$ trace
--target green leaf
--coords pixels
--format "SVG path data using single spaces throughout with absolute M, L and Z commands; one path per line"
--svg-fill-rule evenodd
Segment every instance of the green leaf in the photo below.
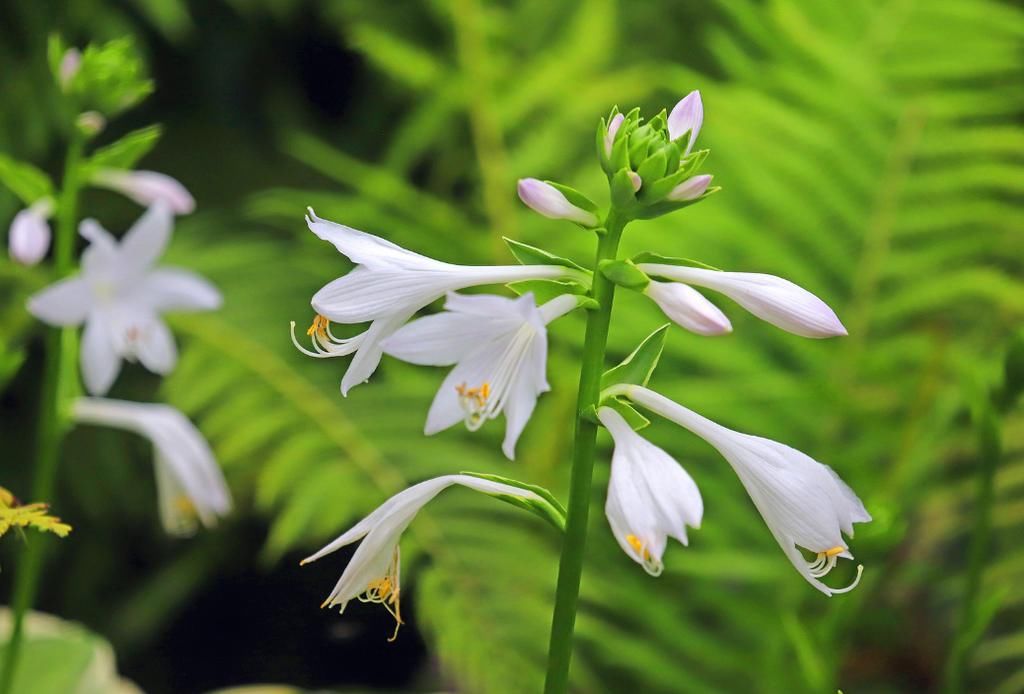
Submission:
M 607 371 L 602 375 L 601 386 L 602 390 L 617 384 L 629 384 L 646 385 L 657 366 L 664 347 L 668 329 L 671 324 L 665 324 L 658 328 L 642 341 L 638 347 L 618 365 Z
M 640 270 L 629 260 L 603 260 L 599 265 L 599 270 L 604 276 L 617 285 L 638 291 L 642 291 L 649 284 L 650 280 L 645 273 Z
M 9 189 L 28 207 L 43 198 L 53 197 L 54 193 L 53 185 L 49 177 L 42 171 L 31 164 L 18 161 L 0 153 L 0 182 Z
M 88 175 L 100 169 L 130 169 L 156 145 L 162 134 L 162 128 L 158 125 L 151 125 L 128 133 L 118 140 L 97 150 L 89 159 L 86 165 Z
M 695 267 L 712 270 L 721 271 L 717 268 L 693 259 L 686 258 L 665 256 L 657 253 L 649 252 L 642 252 L 632 257 L 632 262 L 636 264 L 658 264 Z
M 564 531 L 566 514 L 566 510 L 554 495 L 545 488 L 494 474 L 461 471 L 460 474 L 487 480 L 531 491 L 539 496 L 542 500 L 527 499 L 510 495 L 488 493 L 490 496 L 532 512 L 553 525 L 557 530 Z
M 545 303 L 564 294 L 574 294 L 581 295 L 587 290 L 576 282 L 553 280 L 526 280 L 505 285 L 516 294 L 521 295 L 532 292 L 538 305 Z
M 643 429 L 650 425 L 650 420 L 633 407 L 629 402 L 617 397 L 612 397 L 602 401 L 601 406 L 609 407 L 619 413 L 634 430 L 638 431 Z
M 502 237 L 516 259 L 523 265 L 558 265 L 581 271 L 588 272 L 585 268 L 570 260 L 553 254 L 543 249 L 516 241 L 506 237 Z
M 1018 332 L 1010 340 L 1004 362 L 1004 379 L 1002 396 L 1003 400 L 1002 405 L 1006 408 L 1012 407 L 1024 389 L 1024 332 Z
M 598 212 L 598 206 L 583 194 L 573 188 L 550 180 L 544 182 L 550 185 L 563 194 L 570 203 L 587 211 L 594 212 Z

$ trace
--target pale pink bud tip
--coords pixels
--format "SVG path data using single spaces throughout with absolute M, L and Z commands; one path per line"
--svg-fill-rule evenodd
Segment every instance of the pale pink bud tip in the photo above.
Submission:
M 642 180 L 638 173 L 633 171 L 629 171 L 628 173 L 634 192 L 638 192 L 642 186 Z
M 175 215 L 189 214 L 196 208 L 194 199 L 185 187 L 175 179 L 167 175 L 151 171 L 107 170 L 98 171 L 92 179 L 95 184 L 119 192 L 141 205 L 147 207 L 157 202 L 165 203 Z
M 80 51 L 76 48 L 72 47 L 67 50 L 64 54 L 59 65 L 58 74 L 59 82 L 62 89 L 66 89 L 71 81 L 77 73 L 81 65 L 82 56 Z
M 690 133 L 684 155 L 688 155 L 692 149 L 701 128 L 703 120 L 703 107 L 699 91 L 695 90 L 678 102 L 671 112 L 668 119 L 668 128 L 670 140 L 676 140 L 688 132 Z
M 26 266 L 32 266 L 38 264 L 45 256 L 49 249 L 52 235 L 47 219 L 52 211 L 52 203 L 48 200 L 43 200 L 26 209 L 19 212 L 13 220 L 9 232 L 9 255 L 14 261 Z
M 559 190 L 549 184 L 537 179 L 529 178 L 519 180 L 517 187 L 518 194 L 523 203 L 543 216 L 553 219 L 564 219 L 592 227 L 598 225 L 598 219 L 594 214 L 572 204 L 567 199 Z
M 614 143 L 616 135 L 621 126 L 624 121 L 624 115 L 620 113 L 614 116 L 609 122 L 604 140 L 604 147 L 606 156 L 610 157 Z
M 688 178 L 670 191 L 667 195 L 667 199 L 680 202 L 694 200 L 704 194 L 708 187 L 713 177 L 711 175 L 703 174 Z

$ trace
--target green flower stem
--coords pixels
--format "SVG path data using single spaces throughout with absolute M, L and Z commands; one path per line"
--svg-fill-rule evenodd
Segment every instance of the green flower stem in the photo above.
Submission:
M 66 427 L 63 419 L 61 395 L 67 391 L 68 379 L 74 379 L 76 334 L 72 328 L 50 328 L 47 334 L 42 394 L 38 419 L 35 474 L 30 497 L 32 501 L 50 501 L 53 496 L 59 449 Z M 17 565 L 12 601 L 13 622 L 0 675 L 0 694 L 8 694 L 12 690 L 23 638 L 25 613 L 34 603 L 43 562 L 46 539 L 39 537 L 27 542 Z M 55 235 L 54 262 L 55 275 L 61 279 L 73 270 L 73 255 L 79 191 L 81 186 L 79 171 L 84 142 L 77 129 L 70 142 L 65 165 L 63 185 L 59 201 L 57 230 Z
M 582 415 L 587 409 L 597 405 L 600 392 L 600 381 L 605 367 L 605 354 L 615 287 L 602 273 L 594 271 L 593 296 L 600 306 L 588 314 L 578 395 L 573 454 L 567 518 L 559 569 L 549 649 L 545 694 L 563 694 L 567 691 L 574 629 L 587 532 L 597 431 L 597 425 Z M 617 214 L 613 207 L 605 223 L 606 233 L 600 237 L 594 269 L 601 261 L 616 258 L 621 234 L 627 220 Z

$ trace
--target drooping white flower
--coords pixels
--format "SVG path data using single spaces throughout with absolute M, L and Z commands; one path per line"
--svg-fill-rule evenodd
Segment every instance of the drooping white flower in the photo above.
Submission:
M 619 413 L 609 407 L 601 407 L 596 414 L 611 434 L 615 443 L 606 503 L 606 516 L 616 539 L 623 551 L 653 576 L 659 576 L 663 568 L 662 557 L 669 537 L 673 537 L 684 545 L 688 544 L 686 526 L 700 528 L 703 511 L 703 502 L 696 484 L 686 471 L 668 454 L 636 433 Z
M 821 338 L 847 335 L 847 331 L 831 308 L 820 299 L 806 290 L 787 280 L 769 274 L 718 271 L 703 268 L 653 263 L 641 263 L 636 266 L 649 275 L 657 276 L 718 291 L 732 299 L 754 315 L 784 330 L 804 337 Z
M 51 244 L 52 233 L 47 221 L 53 212 L 53 201 L 49 198 L 43 198 L 29 207 L 17 213 L 12 222 L 9 231 L 9 253 L 11 258 L 22 265 L 33 266 L 39 263 L 45 256 Z
M 611 156 L 612 151 L 616 136 L 625 119 L 624 114 L 618 113 L 609 120 L 604 138 L 604 150 L 607 157 Z
M 552 219 L 563 219 L 579 223 L 588 227 L 594 227 L 598 225 L 599 221 L 596 215 L 571 203 L 561 191 L 546 182 L 532 178 L 525 178 L 518 181 L 517 188 L 518 194 L 523 203 L 543 216 Z
M 136 170 L 100 169 L 93 174 L 91 181 L 94 185 L 119 192 L 142 206 L 149 206 L 158 202 L 166 204 L 175 215 L 189 214 L 195 210 L 195 200 L 189 192 L 179 181 L 168 175 L 152 171 Z
M 670 140 L 675 140 L 689 132 L 687 146 L 683 154 L 684 157 L 691 152 L 700 131 L 703 120 L 703 108 L 700 92 L 696 90 L 691 92 L 676 104 L 670 113 L 667 124 Z
M 382 604 L 396 620 L 395 632 L 390 640 L 394 640 L 402 623 L 400 608 L 400 564 L 399 543 L 400 537 L 422 507 L 444 489 L 457 484 L 491 495 L 508 495 L 526 499 L 540 500 L 536 494 L 520 488 L 467 475 L 446 475 L 418 483 L 393 496 L 349 530 L 300 563 L 304 565 L 317 560 L 345 546 L 362 539 L 341 577 L 321 607 L 333 607 L 339 604 L 341 612 L 352 599 Z
M 105 394 L 117 377 L 122 359 L 139 360 L 150 372 L 168 374 L 177 362 L 177 351 L 173 337 L 159 314 L 167 311 L 216 309 L 221 303 L 220 293 L 210 283 L 193 273 L 181 269 L 152 267 L 165 250 L 172 231 L 172 215 L 166 206 L 159 204 L 151 206 L 119 242 L 93 220 L 82 221 L 79 233 L 91 242 L 83 254 L 80 274 L 57 282 L 29 298 L 28 311 L 50 325 L 65 326 L 85 324 L 80 354 L 83 379 L 89 392 L 98 395 Z
M 516 443 L 534 409 L 539 395 L 549 389 L 546 374 L 547 341 L 546 325 L 576 307 L 577 296 L 563 295 L 538 308 L 531 292 L 515 299 L 491 295 L 463 295 L 449 293 L 443 313 L 418 319 L 401 328 L 383 343 L 384 353 L 414 364 L 438 366 L 455 365 L 442 384 L 430 408 L 424 432 L 431 435 L 464 421 L 468 429 L 474 431 L 503 412 L 506 419 L 506 433 L 502 448 L 508 458 L 513 460 Z
M 206 440 L 191 421 L 177 409 L 165 404 L 138 403 L 102 398 L 82 397 L 75 401 L 72 410 L 73 419 L 80 423 L 111 427 L 133 432 L 152 440 L 160 516 L 165 530 L 173 535 L 187 535 L 195 531 L 197 520 L 209 528 L 231 510 L 231 497 L 220 469 Z
M 844 588 L 831 588 L 820 580 L 834 568 L 839 558 L 853 559 L 843 535 L 854 536 L 853 523 L 869 522 L 871 518 L 859 498 L 831 468 L 788 446 L 768 439 L 736 432 L 713 422 L 643 386 L 617 386 L 613 388 L 634 402 L 682 426 L 711 444 L 730 464 L 740 479 L 771 532 L 792 564 L 809 583 L 827 595 L 846 592 L 856 587 L 863 568 L 858 566 L 856 579 Z M 814 561 L 808 561 L 801 549 L 814 554 Z
M 713 177 L 710 175 L 702 174 L 688 178 L 673 188 L 666 196 L 666 200 L 681 202 L 694 200 L 700 197 L 707 189 Z
M 312 305 L 318 315 L 308 332 L 313 340 L 314 350 L 299 349 L 309 355 L 324 358 L 355 354 L 341 382 L 342 395 L 346 395 L 351 388 L 367 380 L 378 366 L 382 355 L 381 342 L 406 322 L 419 310 L 449 292 L 477 285 L 500 284 L 524 280 L 570 278 L 589 284 L 589 278 L 581 271 L 554 265 L 498 266 L 467 266 L 445 263 L 414 253 L 373 235 L 319 218 L 310 208 L 306 223 L 318 237 L 329 242 L 358 266 L 346 275 L 329 283 L 313 296 Z M 367 330 L 351 338 L 339 339 L 329 332 L 329 321 L 346 324 L 371 322 Z
M 661 282 L 652 280 L 642 292 L 657 303 L 668 318 L 682 327 L 700 335 L 721 335 L 732 331 L 731 323 L 721 310 L 690 286 L 676 282 Z

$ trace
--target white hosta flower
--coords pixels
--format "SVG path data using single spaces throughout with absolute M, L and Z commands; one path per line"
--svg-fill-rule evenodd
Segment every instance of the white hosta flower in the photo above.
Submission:
M 624 114 L 618 113 L 609 121 L 604 138 L 604 150 L 607 157 L 611 156 L 612 151 L 617 133 L 625 119 Z
M 206 310 L 218 308 L 222 300 L 216 288 L 196 274 L 181 269 L 152 267 L 163 252 L 171 236 L 172 217 L 168 207 L 159 204 L 150 208 L 119 242 L 93 220 L 82 221 L 79 233 L 91 242 L 83 254 L 80 274 L 57 282 L 29 298 L 28 311 L 51 326 L 84 325 L 80 355 L 83 378 L 89 393 L 100 395 L 106 393 L 117 377 L 122 359 L 137 360 L 153 373 L 168 374 L 177 361 L 177 349 L 169 329 L 160 317 L 162 312 L 178 310 Z
M 189 214 L 195 210 L 195 200 L 185 187 L 173 177 L 155 171 L 102 169 L 93 174 L 91 181 L 94 185 L 119 192 L 142 206 L 149 206 L 158 202 L 166 204 L 175 215 Z
M 176 535 L 187 535 L 195 531 L 197 520 L 207 527 L 211 527 L 232 508 L 230 494 L 208 443 L 192 422 L 178 410 L 168 405 L 130 402 L 103 398 L 82 397 L 75 401 L 72 410 L 73 419 L 80 423 L 111 427 L 133 432 L 150 439 L 153 445 L 159 508 L 162 522 L 167 532 Z
M 639 386 L 621 386 L 621 391 L 632 401 L 682 426 L 711 444 L 732 466 L 773 535 L 792 564 L 809 583 L 827 595 L 846 592 L 854 588 L 859 581 L 863 566 L 858 566 L 856 579 L 844 588 L 831 588 L 820 580 L 834 568 L 839 558 L 853 559 L 842 534 L 853 537 L 853 523 L 869 522 L 871 518 L 860 500 L 833 470 L 795 449 L 771 440 L 734 431 L 717 424 L 647 388 Z M 808 562 L 800 548 L 814 554 L 814 560 Z
M 703 268 L 653 263 L 639 263 L 638 268 L 648 274 L 710 289 L 724 294 L 756 316 L 784 330 L 804 337 L 821 338 L 847 335 L 847 331 L 831 308 L 810 292 L 787 280 L 769 274 L 718 271 Z
M 695 200 L 705 193 L 713 177 L 711 175 L 701 174 L 689 178 L 679 184 L 675 187 L 666 195 L 666 199 L 673 201 L 680 202 Z
M 576 307 L 577 296 L 563 295 L 538 308 L 530 292 L 516 299 L 490 295 L 463 295 L 449 293 L 444 312 L 415 320 L 397 331 L 383 343 L 385 353 L 410 363 L 435 366 L 455 365 L 442 384 L 429 410 L 424 433 L 431 435 L 464 421 L 468 429 L 474 431 L 503 412 L 506 419 L 506 432 L 502 448 L 508 458 L 513 460 L 516 443 L 535 407 L 538 396 L 550 389 L 546 377 L 547 338 L 545 325 Z
M 715 305 L 690 286 L 676 282 L 667 283 L 652 280 L 642 292 L 655 301 L 668 318 L 680 326 L 697 334 L 710 336 L 729 333 L 733 330 L 730 321 Z
M 324 358 L 355 354 L 341 382 L 343 396 L 354 386 L 366 381 L 378 366 L 382 355 L 381 342 L 406 322 L 419 310 L 449 292 L 477 285 L 500 284 L 524 280 L 570 278 L 589 284 L 590 279 L 581 271 L 555 265 L 499 266 L 467 266 L 445 263 L 414 253 L 373 235 L 319 218 L 310 208 L 307 224 L 318 237 L 329 242 L 358 266 L 346 275 L 329 283 L 313 296 L 312 305 L 318 315 L 308 332 L 313 340 L 313 351 L 298 348 L 312 356 Z M 337 339 L 328 330 L 329 321 L 347 324 L 371 322 L 367 330 L 351 338 Z
M 668 454 L 636 433 L 619 413 L 608 407 L 598 409 L 598 417 L 613 437 L 614 447 L 606 505 L 606 515 L 615 537 L 623 551 L 653 576 L 660 575 L 663 568 L 662 557 L 669 537 L 673 537 L 684 545 L 688 544 L 686 526 L 700 528 L 703 511 L 703 502 L 696 484 L 686 471 Z
M 703 107 L 699 91 L 695 90 L 678 102 L 672 110 L 668 118 L 668 130 L 670 140 L 675 140 L 689 132 L 687 146 L 683 154 L 684 157 L 691 152 L 700 131 L 703 120 Z
M 415 484 L 392 497 L 349 530 L 300 563 L 304 565 L 317 560 L 351 543 L 362 540 L 337 583 L 321 607 L 333 607 L 339 604 L 341 612 L 352 599 L 382 604 L 396 620 L 395 633 L 389 640 L 394 640 L 402 623 L 400 608 L 400 566 L 399 543 L 400 537 L 422 507 L 444 489 L 457 484 L 491 495 L 508 495 L 527 499 L 540 500 L 536 494 L 520 488 L 467 475 L 446 475 Z
M 546 182 L 532 178 L 518 180 L 517 188 L 518 194 L 523 203 L 543 216 L 552 219 L 563 219 L 575 222 L 588 227 L 594 227 L 598 225 L 599 221 L 596 215 L 571 203 L 561 191 Z
M 53 212 L 53 201 L 49 198 L 43 198 L 29 207 L 17 213 L 12 222 L 9 231 L 9 256 L 21 265 L 33 266 L 39 263 L 45 256 L 51 244 L 52 233 L 47 221 Z

